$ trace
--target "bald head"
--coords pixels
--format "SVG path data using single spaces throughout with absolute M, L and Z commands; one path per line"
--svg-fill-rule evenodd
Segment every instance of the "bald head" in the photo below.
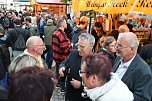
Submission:
M 29 38 L 28 39 L 26 43 L 26 47 L 28 48 L 35 47 L 33 46 L 37 45 L 38 42 L 42 41 L 43 42 L 41 38 L 37 36 L 32 36 Z
M 122 25 L 119 27 L 119 31 L 120 33 L 129 32 L 129 29 L 127 25 Z

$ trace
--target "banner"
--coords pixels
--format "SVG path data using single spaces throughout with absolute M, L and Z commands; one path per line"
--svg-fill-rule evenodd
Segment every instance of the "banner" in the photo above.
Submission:
M 72 0 L 72 6 L 74 11 L 86 11 L 93 10 L 99 12 L 101 12 L 109 14 L 114 14 L 125 13 L 137 11 L 138 12 L 142 12 L 148 14 L 152 14 L 152 0 Z

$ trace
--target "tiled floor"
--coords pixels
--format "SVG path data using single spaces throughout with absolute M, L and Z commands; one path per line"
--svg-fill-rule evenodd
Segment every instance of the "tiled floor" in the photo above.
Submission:
M 65 97 L 65 94 L 60 93 L 60 88 L 55 88 L 54 93 L 53 91 L 52 101 L 64 101 Z

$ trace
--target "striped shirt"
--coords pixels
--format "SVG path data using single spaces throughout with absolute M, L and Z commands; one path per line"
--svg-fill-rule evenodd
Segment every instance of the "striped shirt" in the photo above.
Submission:
M 65 33 L 65 32 L 60 29 L 56 31 L 55 31 L 52 36 L 52 42 L 53 54 L 53 58 L 56 63 L 60 63 L 66 59 L 70 52 L 72 47 L 70 41 L 67 37 Z

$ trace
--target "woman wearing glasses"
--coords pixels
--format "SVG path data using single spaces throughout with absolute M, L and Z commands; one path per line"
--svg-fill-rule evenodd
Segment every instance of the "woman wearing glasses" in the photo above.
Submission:
M 95 53 L 95 54 L 87 56 L 82 59 L 82 64 L 81 71 L 79 72 L 81 75 L 83 83 L 85 87 L 85 91 L 86 91 L 88 97 L 94 101 L 133 101 L 134 98 L 132 93 L 125 84 L 121 81 L 117 75 L 118 74 L 112 73 L 112 65 L 107 56 L 102 54 L 103 53 Z

